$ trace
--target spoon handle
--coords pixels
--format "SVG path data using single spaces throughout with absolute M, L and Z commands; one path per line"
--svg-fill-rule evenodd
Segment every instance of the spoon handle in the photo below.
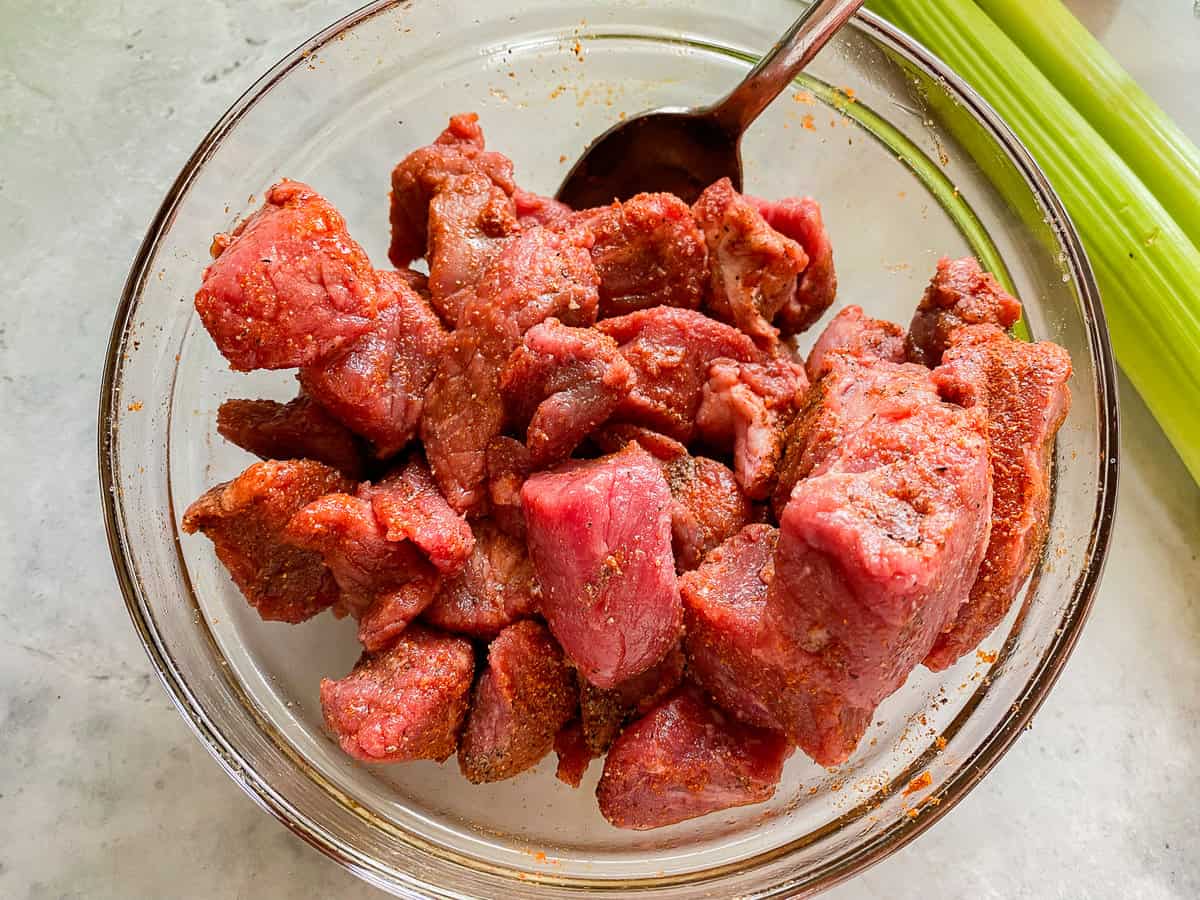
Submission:
M 815 56 L 836 31 L 852 17 L 866 0 L 815 0 L 734 90 L 712 108 L 712 116 L 730 135 L 739 136 Z

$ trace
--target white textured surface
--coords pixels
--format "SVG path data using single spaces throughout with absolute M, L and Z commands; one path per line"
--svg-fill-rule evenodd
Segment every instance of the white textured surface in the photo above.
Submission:
M 126 0 L 0 0 L 0 254 L 10 284 L 0 297 L 0 462 L 5 482 L 0 510 L 0 898 L 380 897 L 303 844 L 241 794 L 195 741 L 160 689 L 128 623 L 103 542 L 94 464 L 94 413 L 109 322 L 128 264 L 166 187 L 209 125 L 253 78 L 299 41 L 352 7 L 329 0 Z M 1034 725 L 978 789 L 917 843 L 829 895 L 838 898 L 1196 898 L 1200 891 L 1200 494 L 1129 384 L 1123 383 L 1123 467 L 1119 518 L 1105 584 L 1078 650 Z M 1072 4 L 1155 96 L 1200 141 L 1200 19 L 1189 0 L 1077 0 Z

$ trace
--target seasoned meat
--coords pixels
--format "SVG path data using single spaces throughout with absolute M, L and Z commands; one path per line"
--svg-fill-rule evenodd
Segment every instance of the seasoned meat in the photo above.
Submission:
M 217 431 L 232 443 L 264 459 L 312 459 L 336 468 L 349 479 L 356 480 L 362 477 L 363 461 L 362 449 L 354 434 L 310 398 L 303 394 L 285 405 L 269 400 L 226 400 L 220 406 L 217 417 Z
M 755 206 L 770 226 L 802 247 L 808 259 L 807 267 L 798 277 L 794 294 L 780 309 L 774 320 L 782 336 L 786 337 L 804 332 L 816 322 L 835 300 L 837 289 L 837 281 L 830 239 L 824 225 L 820 205 L 816 200 L 806 197 L 770 201 L 748 196 L 747 200 Z
M 446 499 L 459 513 L 476 509 L 485 499 L 487 474 L 486 455 L 488 447 L 501 433 L 505 413 L 499 389 L 499 372 L 528 329 L 551 316 L 570 326 L 585 326 L 595 322 L 598 280 L 587 249 L 545 228 L 535 227 L 514 238 L 490 267 L 464 308 L 447 354 L 442 357 L 440 371 L 430 387 L 421 424 L 421 434 L 431 468 Z
M 597 322 L 596 328 L 616 340 L 624 357 L 633 367 L 636 377 L 635 388 L 618 408 L 614 420 L 643 425 L 685 443 L 694 438 L 694 421 L 699 408 L 709 365 L 716 359 L 724 357 L 749 362 L 764 358 L 750 339 L 736 329 L 694 311 L 667 307 L 657 307 Z
M 634 386 L 633 369 L 620 354 L 614 340 L 591 329 L 565 327 L 554 318 L 530 328 L 521 345 L 512 354 L 500 376 L 500 388 L 506 404 L 510 421 L 526 431 L 531 464 L 535 468 L 543 468 L 564 460 L 587 435 L 608 418 Z
M 523 540 L 509 536 L 488 519 L 474 523 L 474 549 L 464 569 L 455 576 L 444 579 L 437 594 L 422 616 L 425 621 L 447 631 L 489 639 L 521 617 L 532 613 L 536 605 L 536 585 L 532 566 Z
M 765 801 L 774 794 L 791 749 L 782 734 L 739 723 L 711 705 L 695 686 L 686 685 L 625 730 L 609 751 L 597 792 L 601 813 L 615 827 L 642 830 L 665 826 L 724 809 Z
M 678 640 L 682 617 L 671 549 L 670 491 L 656 461 L 638 445 L 630 445 L 619 453 L 597 460 L 568 463 L 554 470 L 533 475 L 521 489 L 530 553 L 542 592 L 541 609 L 557 639 L 584 676 L 598 687 L 608 688 L 652 668 Z
M 624 724 L 632 717 L 643 715 L 680 684 L 684 670 L 684 654 L 677 645 L 654 667 L 609 689 L 599 688 L 586 681 L 582 683 L 580 693 L 580 718 L 582 735 L 586 745 L 595 757 L 606 752 Z
M 827 356 L 836 352 L 845 352 L 855 356 L 873 357 L 896 363 L 903 363 L 906 359 L 905 343 L 906 333 L 901 327 L 891 322 L 866 316 L 860 306 L 852 305 L 840 311 L 829 323 L 815 342 L 809 354 L 806 365 L 807 374 L 810 381 L 815 381 L 825 373 Z
M 924 663 L 934 670 L 944 669 L 978 644 L 1004 617 L 1040 554 L 1046 539 L 1050 500 L 1050 480 L 1054 438 L 1069 409 L 1071 364 L 1067 352 L 1051 342 L 1027 343 L 1010 338 L 998 326 L 978 325 L 961 328 L 951 336 L 941 367 L 934 372 L 934 380 L 946 398 L 963 406 L 980 406 L 987 410 L 993 492 L 990 540 L 967 603 L 961 608 L 948 631 L 940 635 Z
M 934 276 L 923 295 L 909 328 L 906 345 L 908 360 L 931 367 L 937 366 L 953 332 L 963 325 L 994 324 L 1007 329 L 1020 318 L 1022 310 L 1020 302 L 1005 291 L 991 274 L 983 271 L 977 259 L 972 256 L 956 259 L 940 258 Z
M 800 408 L 809 386 L 803 367 L 783 357 L 774 357 L 762 363 L 747 363 L 729 359 L 718 359 L 710 365 L 696 420 L 697 433 L 709 445 L 733 452 L 735 474 L 743 492 L 753 500 L 765 500 L 774 485 L 776 469 L 782 456 L 786 429 Z
M 501 530 L 524 542 L 526 531 L 520 496 L 521 487 L 533 470 L 528 450 L 524 444 L 512 438 L 502 436 L 497 438 L 489 445 L 486 455 L 490 517 Z
M 558 759 L 556 777 L 564 783 L 578 789 L 592 760 L 596 758 L 586 744 L 579 721 L 572 721 L 562 728 L 555 737 L 554 749 Z
M 575 678 L 560 649 L 544 625 L 529 619 L 506 627 L 489 646 L 487 667 L 476 686 L 468 719 L 458 751 L 459 765 L 464 775 L 473 783 L 494 782 L 512 777 L 533 766 L 552 749 L 556 733 L 575 713 L 577 702 Z
M 235 370 L 288 368 L 308 364 L 327 356 L 372 328 L 379 301 L 375 274 L 365 253 L 348 235 L 343 217 L 325 199 L 303 183 L 285 180 L 268 189 L 263 207 L 228 235 L 218 235 L 213 241 L 215 260 L 204 273 L 202 285 L 195 297 L 195 309 L 221 353 Z
M 399 762 L 422 759 L 445 760 L 454 752 L 468 704 L 474 668 L 474 654 L 470 642 L 413 624 L 385 652 L 364 655 L 350 674 L 339 680 L 323 679 L 320 688 L 321 703 L 327 727 L 337 738 L 344 753 L 369 762 Z
M 449 339 L 428 303 L 411 286 L 409 278 L 401 272 L 376 272 L 381 290 L 381 309 L 370 330 L 335 354 L 301 368 L 300 380 L 305 392 L 349 428 L 372 442 L 377 456 L 384 459 L 400 451 L 416 434 L 427 391 Z
M 518 187 L 512 194 L 518 221 L 522 227 L 532 227 L 540 225 L 549 226 L 557 225 L 573 214 L 570 207 L 552 198 L 525 191 Z
M 234 479 L 213 487 L 188 507 L 182 521 L 183 530 L 190 534 L 201 530 L 213 543 L 217 555 L 247 600 L 263 619 L 296 623 L 310 618 L 338 601 L 338 585 L 318 554 L 289 544 L 283 535 L 289 521 L 298 510 L 329 492 L 353 490 L 353 484 L 331 467 L 312 460 L 257 462 Z
M 474 113 L 455 115 L 433 144 L 415 150 L 397 165 L 391 176 L 391 243 L 388 255 L 395 267 L 403 267 L 426 254 L 429 206 L 434 194 L 448 177 L 456 175 L 482 174 L 510 197 L 515 189 L 511 160 L 500 154 L 485 150 L 483 134 L 478 122 L 478 116 Z

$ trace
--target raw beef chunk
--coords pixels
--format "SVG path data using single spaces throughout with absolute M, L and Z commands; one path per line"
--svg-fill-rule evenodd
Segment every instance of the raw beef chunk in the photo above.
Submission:
M 557 731 L 574 715 L 577 702 L 575 678 L 559 647 L 543 624 L 526 620 L 505 628 L 489 646 L 487 667 L 475 688 L 471 709 L 458 751 L 459 765 L 464 775 L 473 783 L 493 782 L 509 778 L 533 766 L 552 749 Z
M 195 309 L 220 351 L 235 370 L 288 368 L 310 363 L 328 355 L 370 329 L 377 312 L 378 292 L 374 271 L 364 251 L 347 233 L 344 220 L 333 206 L 305 184 L 285 180 L 268 189 L 264 206 L 228 235 L 218 235 L 212 246 L 217 257 L 204 273 L 202 285 L 195 297 Z
M 216 553 L 245 597 L 263 619 L 296 623 L 312 617 L 338 600 L 338 586 L 319 554 L 290 545 L 283 536 L 288 523 L 296 511 L 329 492 L 353 490 L 353 484 L 329 466 L 312 460 L 262 462 L 251 466 L 234 480 L 215 486 L 190 505 L 183 517 L 182 526 L 186 533 L 203 532 L 213 541 Z
M 1022 311 L 1019 301 L 1004 290 L 990 273 L 984 272 L 975 257 L 965 257 L 955 260 L 944 258 L 938 261 L 936 273 L 924 293 L 909 328 L 906 347 L 909 360 L 932 368 L 938 365 L 953 331 L 963 325 L 992 324 L 1007 328 L 1019 319 Z
M 855 356 L 873 357 L 900 364 L 906 360 L 905 343 L 906 335 L 901 327 L 891 322 L 866 316 L 860 306 L 852 305 L 840 311 L 829 323 L 813 345 L 806 363 L 807 374 L 810 381 L 816 381 L 826 372 L 826 357 L 835 352 L 845 352 Z
M 998 326 L 967 326 L 955 332 L 934 379 L 948 400 L 967 406 L 983 406 L 987 411 L 994 496 L 992 506 L 991 535 L 977 579 L 951 627 L 939 637 L 925 662 L 933 670 L 942 670 L 978 644 L 1005 615 L 1040 554 L 1046 538 L 1050 500 L 1050 480 L 1054 438 L 1069 409 L 1071 364 L 1067 352 L 1051 342 L 1027 343 L 1009 338 Z
M 582 683 L 580 694 L 580 718 L 582 734 L 586 745 L 595 757 L 606 752 L 627 720 L 645 713 L 679 685 L 683 677 L 684 655 L 677 645 L 654 667 L 609 689 L 601 689 L 586 681 Z
M 363 461 L 361 448 L 353 433 L 307 396 L 302 395 L 286 404 L 265 400 L 227 400 L 220 405 L 217 417 L 217 431 L 232 443 L 264 459 L 312 459 L 336 468 L 348 478 L 356 480 L 362 477 Z
M 609 751 L 597 792 L 601 813 L 615 827 L 642 830 L 665 826 L 724 809 L 765 801 L 774 794 L 791 748 L 782 734 L 739 723 L 709 703 L 695 686 L 685 686 L 624 731 Z
M 775 318 L 775 323 L 784 337 L 801 333 L 811 327 L 832 304 L 836 296 L 837 282 L 830 239 L 824 225 L 819 203 L 810 197 L 788 198 L 777 201 L 770 201 L 752 197 L 747 197 L 771 227 L 801 245 L 808 259 L 808 265 L 798 278 L 794 294 L 780 309 Z
M 591 761 L 596 758 L 585 742 L 579 721 L 571 721 L 559 731 L 554 740 L 554 749 L 558 759 L 556 778 L 574 788 L 579 787 Z
M 608 418 L 634 386 L 633 369 L 620 354 L 614 340 L 591 329 L 565 327 L 554 318 L 532 327 L 525 335 L 523 343 L 511 356 L 501 374 L 500 386 L 511 422 L 526 431 L 531 464 L 537 469 L 565 460 L 585 437 Z
M 321 703 L 327 727 L 335 734 L 344 753 L 368 762 L 398 762 L 422 759 L 445 761 L 455 750 L 461 725 L 467 710 L 474 667 L 474 654 L 470 642 L 415 625 L 408 628 L 384 653 L 365 654 L 349 675 L 339 680 L 323 679 L 320 686 Z
M 519 222 L 522 227 L 532 227 L 540 225 L 551 226 L 561 223 L 574 213 L 569 206 L 552 198 L 525 191 L 518 187 L 512 194 Z
M 533 475 L 522 488 L 530 554 L 542 590 L 541 609 L 557 639 L 584 676 L 598 687 L 610 688 L 656 664 L 677 641 L 681 623 L 681 611 L 671 548 L 670 491 L 656 461 L 638 445 L 631 445 L 619 453 L 593 461 L 568 463 L 554 470 Z
M 502 436 L 495 439 L 488 447 L 486 457 L 488 484 L 488 500 L 491 518 L 501 530 L 523 542 L 526 532 L 523 512 L 520 499 L 521 488 L 533 469 L 528 450 L 524 444 L 512 438 Z

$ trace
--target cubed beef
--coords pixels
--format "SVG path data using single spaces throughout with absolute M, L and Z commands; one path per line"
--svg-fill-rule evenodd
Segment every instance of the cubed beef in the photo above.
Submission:
M 975 256 L 956 259 L 940 258 L 935 274 L 923 295 L 910 325 L 906 345 L 909 361 L 932 367 L 938 366 L 953 331 L 963 325 L 994 324 L 1007 329 L 1020 318 L 1022 311 L 1020 302 L 1006 291 L 990 273 L 983 271 Z
M 202 285 L 195 297 L 195 309 L 221 353 L 235 370 L 288 368 L 310 363 L 330 354 L 370 329 L 377 313 L 378 291 L 374 271 L 364 251 L 347 233 L 344 219 L 332 205 L 305 184 L 284 180 L 267 190 L 264 206 L 228 235 L 218 235 L 212 244 L 216 259 L 204 272 Z
M 462 570 L 472 552 L 474 540 L 469 524 L 453 510 L 438 491 L 428 467 L 418 454 L 375 485 L 360 487 L 360 495 L 370 500 L 375 515 L 388 541 L 396 542 L 408 540 L 418 547 L 441 574 L 452 575 Z
M 615 827 L 641 830 L 661 827 L 721 810 L 765 801 L 774 794 L 791 747 L 780 733 L 737 722 L 709 703 L 697 688 L 687 684 L 621 733 L 607 756 L 597 792 L 601 813 Z
M 566 459 L 583 439 L 610 416 L 634 385 L 633 369 L 620 354 L 615 340 L 588 328 L 569 328 L 552 318 L 531 328 L 507 362 L 500 376 L 500 386 L 511 424 L 526 431 L 531 464 L 535 468 L 543 468 Z
M 747 497 L 757 500 L 766 499 L 774 485 L 776 470 L 782 456 L 785 430 L 801 406 L 809 386 L 803 367 L 781 356 L 759 363 L 749 363 L 728 359 L 715 360 L 710 366 L 696 420 L 697 433 L 706 443 L 723 450 L 732 449 L 737 480 Z
M 946 399 L 967 406 L 981 406 L 987 410 L 994 495 L 989 543 L 967 603 L 961 608 L 948 631 L 940 635 L 925 662 L 933 670 L 943 670 L 979 643 L 1003 618 L 1041 553 L 1046 538 L 1050 500 L 1050 481 L 1054 439 L 1069 409 L 1071 364 L 1067 351 L 1052 342 L 1028 343 L 1012 339 L 995 325 L 966 326 L 952 334 L 941 366 L 933 376 Z
M 381 289 L 381 308 L 372 329 L 334 355 L 301 368 L 300 380 L 305 392 L 348 427 L 372 442 L 376 455 L 384 459 L 398 452 L 416 435 L 426 394 L 449 340 L 427 301 L 412 288 L 409 280 L 403 273 L 383 271 L 376 273 Z
M 619 733 L 622 726 L 630 719 L 644 714 L 681 683 L 684 670 L 684 656 L 680 647 L 676 646 L 657 664 L 650 669 L 609 689 L 599 688 L 586 681 L 581 684 L 580 697 L 580 718 L 583 740 L 594 756 L 599 756 L 606 752 Z
M 800 245 L 808 258 L 807 266 L 797 279 L 796 288 L 792 296 L 780 309 L 774 321 L 784 337 L 801 333 L 811 327 L 833 303 L 837 293 L 837 281 L 832 252 L 832 245 L 825 227 L 819 203 L 810 197 L 788 198 L 777 201 L 762 200 L 754 197 L 747 197 L 771 227 Z
M 218 410 L 217 431 L 232 443 L 264 459 L 311 459 L 335 467 L 348 478 L 356 480 L 362 477 L 364 463 L 362 449 L 354 434 L 309 397 L 302 395 L 285 404 L 269 400 L 250 400 L 232 399 L 223 402 Z
M 473 783 L 494 782 L 512 777 L 533 766 L 552 749 L 556 733 L 575 713 L 577 702 L 575 678 L 560 648 L 543 624 L 530 620 L 525 620 L 506 627 L 489 646 L 487 666 L 475 688 L 470 711 L 458 752 L 459 765 L 464 775 Z
M 592 760 L 596 758 L 586 743 L 580 722 L 576 720 L 569 723 L 559 731 L 554 740 L 554 749 L 558 759 L 556 778 L 574 788 L 578 788 Z
M 561 223 L 573 214 L 570 207 L 552 198 L 525 191 L 518 187 L 512 194 L 518 220 L 522 227 L 551 226 Z
M 735 191 L 729 179 L 724 177 L 706 189 L 693 206 L 693 212 L 707 243 L 710 286 L 707 308 L 716 317 L 737 326 L 760 346 L 768 349 L 775 346 L 779 332 L 771 323 L 778 312 L 795 294 L 798 275 L 805 270 L 808 260 L 802 246 L 770 227 L 752 203 Z
M 532 475 L 521 490 L 531 556 L 542 592 L 541 609 L 557 639 L 588 680 L 599 687 L 610 688 L 654 666 L 677 641 L 682 619 L 671 546 L 670 491 L 656 461 L 638 445 L 630 445 L 620 452 L 597 460 L 567 463 L 557 469 Z
M 486 457 L 488 484 L 488 501 L 490 517 L 501 530 L 523 542 L 526 532 L 520 497 L 521 488 L 533 470 L 528 449 L 524 444 L 510 437 L 502 436 L 495 439 L 488 447 Z
M 667 307 L 657 307 L 597 322 L 596 328 L 616 340 L 625 359 L 634 367 L 636 386 L 619 406 L 615 416 L 617 420 L 643 425 L 685 443 L 693 439 L 695 428 L 694 421 L 699 408 L 709 365 L 717 358 L 726 357 L 742 361 L 758 361 L 763 357 L 748 337 L 737 330 L 694 311 Z
M 891 322 L 866 316 L 860 306 L 852 305 L 842 310 L 830 321 L 814 344 L 807 359 L 806 368 L 809 380 L 814 382 L 826 372 L 826 359 L 831 353 L 842 352 L 857 356 L 873 357 L 900 364 L 906 360 L 905 342 L 906 334 L 901 327 Z
M 455 576 L 443 579 L 440 590 L 422 616 L 425 621 L 447 631 L 490 639 L 519 618 L 532 612 L 536 605 L 536 585 L 533 569 L 523 540 L 509 536 L 489 520 L 478 520 L 474 526 L 474 549 L 464 569 Z
M 369 762 L 400 762 L 422 759 L 445 760 L 454 752 L 468 704 L 474 668 L 474 653 L 470 642 L 413 624 L 385 652 L 364 655 L 349 675 L 339 680 L 323 679 L 319 690 L 326 725 L 337 738 L 344 753 Z
M 415 150 L 397 165 L 391 176 L 391 243 L 388 257 L 396 267 L 403 267 L 427 253 L 428 214 L 431 199 L 445 180 L 453 175 L 482 174 L 509 196 L 515 191 L 511 161 L 501 154 L 485 150 L 482 131 L 478 124 L 478 116 L 474 113 L 455 115 L 433 144 Z
M 499 372 L 528 329 L 551 316 L 570 326 L 587 326 L 596 320 L 598 278 L 586 248 L 543 227 L 534 227 L 511 241 L 491 266 L 464 307 L 450 345 L 427 396 L 420 428 L 428 459 L 440 488 L 453 508 L 463 513 L 476 508 L 486 499 L 487 447 L 500 435 L 505 415 L 499 388 Z
M 217 555 L 245 597 L 263 619 L 295 623 L 309 619 L 338 600 L 338 586 L 319 554 L 292 545 L 284 539 L 285 528 L 296 511 L 329 492 L 353 490 L 353 484 L 331 467 L 312 460 L 262 462 L 251 466 L 235 479 L 213 487 L 188 507 L 182 521 L 183 530 L 190 534 L 201 530 L 212 541 Z

